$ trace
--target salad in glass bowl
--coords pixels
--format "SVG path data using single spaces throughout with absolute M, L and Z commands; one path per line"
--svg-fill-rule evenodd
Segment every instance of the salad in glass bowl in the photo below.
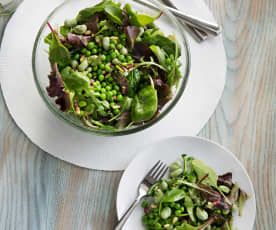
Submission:
M 139 13 L 133 10 L 130 4 L 115 3 L 111 0 L 105 0 L 97 4 L 79 11 L 76 17 L 65 19 L 63 25 L 52 25 L 47 21 L 48 35 L 44 37 L 44 43 L 48 45 L 48 58 L 51 68 L 48 78 L 49 80 L 46 90 L 48 97 L 52 98 L 60 111 L 80 121 L 88 128 L 113 131 L 118 131 L 137 127 L 150 123 L 159 116 L 164 106 L 174 98 L 174 92 L 180 82 L 183 90 L 185 83 L 182 78 L 181 67 L 181 46 L 174 34 L 167 35 L 155 24 L 162 16 L 162 11 L 152 14 Z

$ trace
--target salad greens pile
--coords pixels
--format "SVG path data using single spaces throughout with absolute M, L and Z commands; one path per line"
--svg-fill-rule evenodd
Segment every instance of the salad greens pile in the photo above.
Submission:
M 166 37 L 154 23 L 162 14 L 162 12 L 154 16 L 136 13 L 129 4 L 123 6 L 110 0 L 105 0 L 94 6 L 81 10 L 74 19 L 66 19 L 63 25 L 54 29 L 48 24 L 51 31 L 44 40 L 49 46 L 49 60 L 51 64 L 52 70 L 49 76 L 49 84 L 47 91 L 49 96 L 56 98 L 56 104 L 60 105 L 60 110 L 78 117 L 89 127 L 115 130 L 127 128 L 133 125 L 141 125 L 155 118 L 163 107 L 173 96 L 172 87 L 176 87 L 181 76 L 179 58 L 182 53 L 173 34 Z
M 233 214 L 238 208 L 241 217 L 244 203 L 250 197 L 240 188 L 238 184 L 232 182 L 232 173 L 227 173 L 218 177 L 214 170 L 199 160 L 182 155 L 183 162 L 177 161 L 171 164 L 169 179 L 164 179 L 152 186 L 148 193 L 150 198 L 149 202 L 145 201 L 141 204 L 146 214 L 141 218 L 147 230 L 233 230 Z

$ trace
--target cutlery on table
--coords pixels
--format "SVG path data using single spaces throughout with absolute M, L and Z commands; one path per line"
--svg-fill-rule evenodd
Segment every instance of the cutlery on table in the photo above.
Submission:
M 210 22 L 206 20 L 184 13 L 176 9 L 164 5 L 164 7 L 176 16 L 183 20 L 185 23 L 189 25 L 205 32 L 214 36 L 216 36 L 220 34 L 221 33 L 221 29 L 219 25 L 215 23 Z M 159 10 L 156 6 L 148 1 L 144 0 L 134 0 L 139 3 L 155 9 Z
M 201 42 L 207 39 L 208 35 L 207 33 L 203 31 L 193 27 L 191 25 L 187 25 L 180 20 L 179 20 L 180 22 L 185 28 L 188 32 L 196 41 L 200 43 Z M 175 9 L 177 9 L 177 8 L 173 2 L 171 1 L 173 0 L 162 0 L 162 2 L 166 5 Z
M 152 185 L 161 180 L 169 168 L 163 163 L 159 160 L 150 170 L 144 178 L 140 184 L 138 188 L 138 193 L 137 197 L 130 207 L 122 217 L 119 221 L 117 225 L 114 230 L 121 230 L 124 225 L 131 214 L 142 198 L 143 198 L 148 195 L 147 194 Z

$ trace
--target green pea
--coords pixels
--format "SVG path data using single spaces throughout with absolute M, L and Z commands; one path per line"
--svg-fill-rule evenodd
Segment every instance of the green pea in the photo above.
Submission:
M 120 110 L 118 109 L 114 109 L 113 112 L 116 116 L 117 115 L 120 113 Z
M 118 55 L 114 52 L 113 51 L 110 55 L 112 59 L 116 58 L 117 56 Z
M 106 87 L 106 82 L 103 82 L 101 83 L 102 87 Z
M 82 48 L 81 51 L 82 54 L 85 54 L 87 50 L 86 48 Z
M 126 58 L 128 62 L 132 60 L 132 58 L 129 54 Z
M 116 105 L 115 104 L 114 102 L 111 102 L 110 105 L 112 108 Z
M 105 88 L 101 88 L 101 92 L 104 93 L 106 93 L 106 89 Z
M 111 70 L 110 66 L 106 65 L 105 68 L 106 73 L 107 72 L 111 72 Z
M 91 52 L 87 50 L 85 54 L 87 57 L 91 55 Z
M 200 220 L 204 221 L 208 219 L 208 214 L 205 210 L 200 208 L 201 207 L 197 207 L 196 210 L 196 215 Z
M 88 72 L 87 77 L 91 79 L 92 78 L 92 74 L 90 72 L 89 74 Z
M 116 90 L 112 90 L 112 94 L 115 95 L 117 95 L 117 91 Z
M 117 40 L 115 39 L 111 39 L 111 43 L 113 44 L 117 44 Z
M 102 75 L 99 75 L 98 79 L 100 80 L 98 81 L 103 81 L 104 79 L 104 75 L 100 74 Z
M 111 60 L 112 59 L 110 55 L 109 54 L 106 58 L 106 62 L 110 62 Z
M 104 61 L 106 61 L 106 57 L 103 53 L 101 56 L 101 60 Z
M 80 56 L 78 53 L 76 54 L 75 54 L 73 58 L 76 60 L 79 60 Z
M 98 66 L 96 65 L 94 66 L 93 67 L 93 71 L 97 71 L 98 70 Z
M 222 185 L 220 185 L 219 188 L 223 193 L 228 194 L 230 193 L 230 188 L 226 186 Z
M 113 88 L 109 85 L 107 85 L 106 88 L 107 91 L 109 91 Z
M 144 209 L 145 208 L 148 206 L 148 203 L 145 201 L 143 201 L 141 205 Z
M 182 206 L 178 203 L 176 203 L 175 207 L 176 209 L 180 209 L 181 207 Z
M 109 49 L 114 50 L 115 49 L 115 45 L 114 44 L 110 44 Z
M 120 87 L 117 85 L 115 85 L 114 88 L 114 90 L 119 91 L 120 91 Z
M 92 50 L 95 46 L 95 44 L 92 40 L 90 43 L 89 41 L 87 48 L 88 46 L 88 49 Z
M 100 69 L 98 69 L 97 72 L 98 75 L 101 75 L 102 74 L 102 70 Z
M 161 224 L 157 222 L 156 224 L 155 222 L 155 226 L 154 226 L 156 230 L 158 230 L 162 229 L 162 225 Z
M 123 47 L 122 44 L 118 44 L 117 47 L 118 51 L 119 50 Z
M 105 69 L 105 65 L 104 64 L 101 64 L 99 65 L 100 69 L 103 69 L 101 70 Z
M 81 107 L 85 107 L 87 104 L 87 102 L 85 101 L 79 101 L 78 105 Z
M 100 93 L 100 98 L 103 100 L 107 99 L 106 98 L 106 94 L 102 93 L 101 95 Z
M 181 210 L 176 210 L 175 213 L 176 216 L 180 216 L 181 214 Z
M 96 54 L 98 52 L 96 48 L 93 48 L 92 51 L 93 54 Z
M 118 57 L 118 58 L 120 61 L 124 61 L 125 59 L 124 55 L 120 54 Z
M 121 101 L 123 101 L 123 96 L 121 94 L 117 96 L 117 100 L 120 102 Z
M 171 215 L 171 208 L 167 207 L 163 208 L 160 214 L 160 217 L 165 220 L 166 219 L 168 219 Z

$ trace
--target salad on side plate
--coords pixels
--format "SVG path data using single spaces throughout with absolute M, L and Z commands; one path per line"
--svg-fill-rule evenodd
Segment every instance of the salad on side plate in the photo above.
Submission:
M 237 209 L 239 216 L 242 216 L 243 205 L 250 196 L 242 190 L 237 183 L 232 182 L 232 173 L 230 172 L 220 176 L 217 175 L 214 170 L 199 160 L 195 159 L 184 154 L 181 161 L 176 161 L 170 165 L 169 179 L 163 179 L 152 186 L 148 193 L 149 199 L 141 203 L 144 210 L 144 216 L 142 216 L 142 220 L 146 229 L 151 230 L 234 230 L 233 225 L 233 214 Z
M 89 127 L 113 130 L 118 130 L 140 125 L 155 118 L 166 103 L 173 98 L 173 88 L 176 87 L 181 76 L 179 59 L 181 51 L 174 35 L 167 36 L 153 23 L 162 15 L 162 11 L 156 15 L 148 15 L 135 12 L 128 3 L 123 6 L 110 0 L 104 0 L 97 5 L 81 10 L 75 18 L 65 20 L 63 25 L 54 27 L 47 23 L 51 31 L 44 40 L 49 46 L 49 59 L 52 71 L 49 75 L 49 85 L 47 89 L 48 95 L 54 98 L 61 111 L 72 115 L 83 121 Z

